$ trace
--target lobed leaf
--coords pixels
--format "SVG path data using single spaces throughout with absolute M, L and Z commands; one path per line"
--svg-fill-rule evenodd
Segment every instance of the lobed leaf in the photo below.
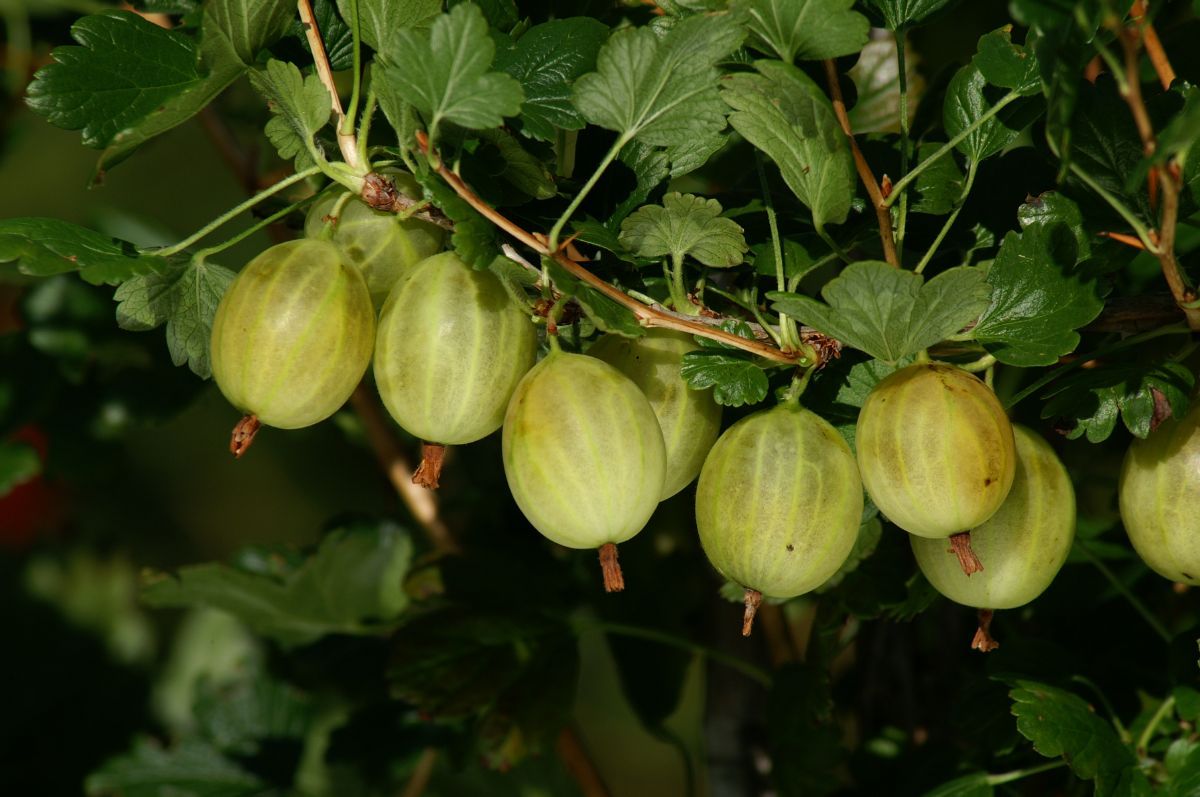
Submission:
M 13 262 L 21 273 L 41 277 L 76 271 L 88 283 L 115 285 L 141 275 L 147 275 L 163 271 L 168 265 L 164 258 L 139 252 L 132 244 L 59 219 L 29 217 L 0 220 L 0 263 Z
M 1036 751 L 1047 758 L 1062 756 L 1078 777 L 1088 780 L 1105 775 L 1117 775 L 1124 768 L 1135 763 L 1132 754 L 1109 724 L 1099 717 L 1084 700 L 1072 693 L 1040 683 L 1026 680 L 1015 680 L 1010 683 L 1013 715 L 1017 718 L 1017 730 L 1032 742 Z
M 784 62 L 792 63 L 796 60 L 816 60 L 834 58 L 859 52 L 869 39 L 869 22 L 864 16 L 852 10 L 853 0 L 742 0 L 735 5 L 749 16 L 749 46 L 766 54 L 776 56 Z
M 732 220 L 721 217 L 722 207 L 717 200 L 673 192 L 664 196 L 662 204 L 643 206 L 623 221 L 619 238 L 622 244 L 641 257 L 651 258 L 670 257 L 675 261 L 689 255 L 706 266 L 723 268 L 742 264 L 748 249 L 741 226 Z
M 272 59 L 263 70 L 251 71 L 251 82 L 255 89 L 266 98 L 273 115 L 265 127 L 266 135 L 284 160 L 294 160 L 297 171 L 315 165 L 318 158 L 323 157 L 319 144 L 315 140 L 316 133 L 327 124 L 332 113 L 329 93 L 315 73 L 303 78 L 297 65 Z
M 769 382 L 762 368 L 746 353 L 713 349 L 689 352 L 682 357 L 681 375 L 692 389 L 701 390 L 713 388 L 713 399 L 723 406 L 739 406 L 757 404 L 765 399 L 769 388 Z

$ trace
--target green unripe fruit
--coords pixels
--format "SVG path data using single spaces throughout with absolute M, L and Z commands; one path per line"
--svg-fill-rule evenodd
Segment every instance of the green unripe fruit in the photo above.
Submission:
M 867 493 L 887 518 L 910 533 L 928 538 L 943 538 L 975 528 L 992 516 L 1002 505 L 1012 486 L 1017 462 L 1012 425 L 995 395 L 979 378 L 953 366 L 940 363 L 922 363 L 898 370 L 877 384 L 863 404 L 856 427 L 857 459 Z
M 400 275 L 415 263 L 440 251 L 444 241 L 444 230 L 436 225 L 416 218 L 402 219 L 393 213 L 374 210 L 357 198 L 351 197 L 342 203 L 330 240 L 341 249 L 347 259 L 362 272 L 376 308 L 381 307 Z M 329 217 L 346 194 L 335 192 L 317 201 L 310 209 L 305 220 L 305 236 L 312 238 L 320 238 Z M 420 187 L 410 175 L 403 173 L 388 173 L 400 191 L 411 197 L 421 197 Z
M 500 428 L 508 402 L 521 378 L 534 364 L 537 346 L 536 332 L 527 313 L 516 305 L 494 274 L 469 268 L 454 252 L 445 252 L 418 262 L 397 282 L 380 315 L 373 370 L 382 400 L 398 425 L 418 438 L 445 445 L 475 442 Z
M 1137 553 L 1149 567 L 1162 576 L 1176 582 L 1200 586 L 1200 514 L 1197 510 L 1197 488 L 1200 483 L 1200 403 L 1180 419 L 1167 420 L 1145 440 L 1135 440 L 1126 454 L 1119 481 L 1119 509 L 1128 536 Z
M 659 502 L 664 479 L 666 454 L 661 431 L 650 404 L 635 384 L 613 367 L 596 358 L 554 350 L 530 370 L 521 381 L 511 399 L 504 421 L 502 443 L 505 474 L 514 499 L 530 523 L 548 539 L 570 548 L 601 548 L 608 590 L 620 589 L 619 567 L 615 569 L 615 544 L 630 539 L 644 527 Z
M 660 424 L 666 448 L 666 476 L 661 498 L 673 496 L 696 478 L 720 431 L 721 409 L 709 391 L 691 390 L 679 373 L 683 355 L 698 348 L 690 335 L 667 330 L 651 330 L 636 340 L 608 333 L 587 351 L 614 366 L 637 384 L 649 401 Z
M 1065 468 L 1046 441 L 1026 428 L 1014 426 L 1017 460 L 1012 489 L 1000 509 L 988 520 L 970 531 L 971 547 L 985 564 L 985 570 L 966 576 L 945 541 L 910 536 L 911 545 L 921 570 L 937 591 L 959 604 L 981 609 L 1009 609 L 1028 604 L 1048 587 L 1067 558 L 1074 537 L 1076 501 L 1072 484 Z
M 339 249 L 327 241 L 305 239 L 275 245 L 258 255 L 239 273 L 222 298 L 213 321 L 211 348 L 213 378 L 230 403 L 267 425 L 287 429 L 306 427 L 330 416 L 345 403 L 362 378 L 369 363 L 375 338 L 375 317 L 367 287 L 359 271 L 345 261 Z
M 702 546 L 710 562 L 722 575 L 747 589 L 747 614 L 743 632 L 747 635 L 761 595 L 786 599 L 809 591 L 827 581 L 846 560 L 856 541 L 864 504 L 862 487 L 854 457 L 847 443 L 826 420 L 792 402 L 743 418 L 721 435 L 703 465 L 696 493 L 696 521 Z

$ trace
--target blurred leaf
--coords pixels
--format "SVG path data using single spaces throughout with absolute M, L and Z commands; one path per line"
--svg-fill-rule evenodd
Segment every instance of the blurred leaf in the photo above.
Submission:
M 767 700 L 767 730 L 772 763 L 771 777 L 782 793 L 820 797 L 838 791 L 840 784 L 836 771 L 844 755 L 837 726 L 832 717 L 833 706 L 828 673 L 822 668 L 811 663 L 801 664 L 789 663 L 778 669 L 774 675 L 772 688 Z
M 16 487 L 36 477 L 41 471 L 41 459 L 38 452 L 33 446 L 17 442 L 0 442 L 0 498 L 6 495 Z
M 195 739 L 185 739 L 175 747 L 164 749 L 151 739 L 140 737 L 135 740 L 132 752 L 109 760 L 97 771 L 88 776 L 84 787 L 88 797 L 163 797 L 170 795 L 193 797 L 251 797 L 262 794 L 267 785 L 256 776 L 220 754 L 213 746 Z
M 662 205 L 649 205 L 641 207 L 621 223 L 620 242 L 640 256 L 650 258 L 669 256 L 673 261 L 681 261 L 687 254 L 702 264 L 712 267 L 729 267 L 742 264 L 747 247 L 741 226 L 732 220 L 721 217 L 722 208 L 718 200 L 674 192 L 663 197 Z
M 172 361 L 177 366 L 187 363 L 195 374 L 205 379 L 211 377 L 210 342 L 213 317 L 224 293 L 236 274 L 223 267 L 192 259 L 186 264 L 173 265 L 167 272 L 144 275 L 127 281 L 116 290 L 113 297 L 118 303 L 116 317 L 121 328 L 133 331 L 148 331 L 165 323 L 167 342 Z
M 507 32 L 515 26 L 521 18 L 514 0 L 448 0 L 447 7 L 451 8 L 464 2 L 472 2 L 479 7 L 491 27 Z
M 1148 195 L 1141 185 L 1129 187 L 1128 176 L 1137 174 L 1143 159 L 1142 144 L 1127 106 L 1110 79 L 1101 77 L 1094 85 L 1085 81 L 1078 88 L 1078 100 L 1071 119 L 1069 135 L 1071 161 L 1102 189 L 1119 198 L 1144 218 L 1151 219 L 1156 217 L 1149 203 Z
M 607 226 L 615 231 L 626 217 L 645 202 L 650 195 L 670 174 L 669 159 L 666 150 L 635 141 L 622 149 L 618 160 L 633 172 L 636 181 L 633 190 L 613 211 L 607 221 Z
M 496 228 L 434 173 L 416 173 L 416 177 L 437 206 L 454 224 L 451 242 L 455 251 L 463 261 L 478 269 L 486 269 L 501 252 L 496 237 Z
M 384 524 L 378 526 L 341 528 L 328 534 L 298 568 L 280 578 L 255 574 L 218 563 L 182 567 L 175 575 L 152 573 L 147 577 L 141 598 L 152 607 L 210 606 L 228 611 L 256 631 L 285 645 L 302 645 L 329 634 L 374 634 L 382 625 L 394 620 L 406 607 L 408 599 L 402 587 L 412 554 L 412 544 L 406 531 L 394 525 Z
M 513 134 L 501 129 L 480 131 L 480 137 L 495 147 L 503 160 L 504 166 L 495 176 L 511 185 L 512 187 L 534 199 L 542 200 L 554 197 L 557 192 L 555 181 L 549 170 L 543 162 L 524 148 Z
M 1082 230 L 1079 212 L 1075 205 L 1059 195 L 1049 194 L 1023 206 L 1019 214 L 1023 232 L 1010 232 L 1005 238 L 987 276 L 992 292 L 990 305 L 974 330 L 975 337 L 1001 362 L 1020 366 L 1047 365 L 1057 362 L 1058 357 L 1074 350 L 1080 339 L 1076 329 L 1093 320 L 1103 308 L 1095 280 L 1075 269 L 1078 263 L 1091 254 L 1088 240 Z
M 574 277 L 554 261 L 547 260 L 550 276 L 556 288 L 565 295 L 573 297 L 587 316 L 601 332 L 609 332 L 632 338 L 644 335 L 645 331 L 632 312 L 592 287 Z
M 947 215 L 961 201 L 964 182 L 964 177 L 954 158 L 950 153 L 935 161 L 918 175 L 914 187 L 916 199 L 910 207 L 912 212 L 936 215 Z M 919 164 L 927 159 L 943 145 L 936 142 L 922 142 L 917 149 L 916 163 Z
M 287 0 L 207 0 L 204 4 L 203 38 L 206 57 L 210 54 L 216 41 L 220 40 L 221 48 L 228 47 L 246 66 L 255 64 L 261 51 L 284 36 L 296 11 L 295 5 Z
M 223 752 L 245 756 L 257 754 L 263 741 L 282 739 L 303 739 L 314 717 L 315 709 L 312 700 L 292 686 L 260 671 L 249 677 L 215 685 L 203 680 L 199 685 L 193 711 L 198 732 Z
M 946 135 L 952 138 L 976 125 L 957 145 L 957 149 L 972 160 L 979 161 L 997 153 L 1013 142 L 1021 131 L 1033 121 L 1030 109 L 1036 110 L 1037 106 L 1027 101 L 1019 100 L 1008 105 L 982 123 L 979 122 L 994 108 L 998 101 L 989 97 L 987 80 L 974 63 L 961 68 L 952 79 L 947 90 L 943 107 L 943 124 Z
M 790 281 L 805 274 L 817 265 L 817 260 L 813 258 L 801 243 L 791 238 L 784 238 L 781 242 L 781 246 L 784 264 L 784 277 Z M 774 278 L 777 274 L 773 244 L 768 241 L 753 247 L 752 251 L 755 253 L 754 264 L 756 273 Z
M 1087 703 L 1075 694 L 1037 682 L 1022 680 L 1010 681 L 1013 714 L 1017 719 L 1017 730 L 1032 742 L 1036 751 L 1047 758 L 1062 756 L 1079 778 L 1090 780 L 1102 775 L 1115 775 L 1135 762 L 1132 754 L 1109 724 L 1098 716 Z
M 866 18 L 852 10 L 853 0 L 741 0 L 736 6 L 748 13 L 750 36 L 749 46 L 768 55 L 777 55 L 783 62 L 792 63 L 796 60 L 816 60 L 833 58 L 859 52 L 868 40 L 869 24 Z
M 979 772 L 957 778 L 925 793 L 922 797 L 992 797 L 995 788 L 990 784 L 988 773 Z
M 859 59 L 847 73 L 855 87 L 856 101 L 848 113 L 852 129 L 857 133 L 886 132 L 899 133 L 899 71 L 895 42 L 888 37 L 873 39 L 862 49 Z M 919 69 L 920 59 L 911 49 L 906 49 L 906 80 L 909 120 L 911 124 L 925 89 L 925 81 Z
M 980 38 L 977 52 L 972 61 L 974 66 L 990 84 L 1019 92 L 1023 96 L 1033 95 L 1041 91 L 1041 81 L 1037 61 L 1032 52 L 1022 46 L 1014 44 L 1011 39 L 1012 25 L 1007 25 Z
M 1172 693 L 1176 701 L 1176 709 L 1179 716 L 1183 721 L 1193 722 L 1200 718 L 1200 690 L 1185 686 L 1175 687 Z
M 620 134 L 622 143 L 639 139 L 648 144 L 662 146 L 678 145 L 713 135 L 725 127 L 725 108 L 716 89 L 719 74 L 714 65 L 740 45 L 746 33 L 731 14 L 724 13 L 684 18 L 660 37 L 649 27 L 622 29 L 613 34 L 599 51 L 596 71 L 580 77 L 574 84 L 573 103 L 587 121 Z
M 783 292 L 768 293 L 776 312 L 785 313 L 847 345 L 890 363 L 923 350 L 957 332 L 977 318 L 987 305 L 987 291 L 982 270 L 968 267 L 951 268 L 925 283 L 921 276 L 877 261 L 862 261 L 851 265 L 822 289 L 826 305 L 809 297 Z
M 889 30 L 898 31 L 915 25 L 931 15 L 945 8 L 958 0 L 864 0 L 864 5 L 875 13 Z
M 743 353 L 711 350 L 689 352 L 683 356 L 681 375 L 690 388 L 698 390 L 713 388 L 713 400 L 724 406 L 739 406 L 758 403 L 765 399 L 769 388 L 767 376 L 749 355 Z
M 495 48 L 485 20 L 478 7 L 472 4 L 463 4 L 436 18 L 429 32 L 402 29 L 392 34 L 397 46 L 384 52 L 388 60 L 375 70 L 375 78 L 416 109 L 423 117 L 431 138 L 435 137 L 441 125 L 447 122 L 471 129 L 487 129 L 501 126 L 505 118 L 519 114 L 524 97 L 520 83 L 508 74 L 491 70 Z
M 315 140 L 316 133 L 327 124 L 332 113 L 328 91 L 315 73 L 303 78 L 296 65 L 271 59 L 264 70 L 251 71 L 251 82 L 257 91 L 265 97 L 273 114 L 265 129 L 267 137 L 285 161 L 294 160 L 297 171 L 308 168 L 316 163 L 316 155 L 321 153 L 320 146 Z
M 196 42 L 184 34 L 162 28 L 131 12 L 112 10 L 81 18 L 70 31 L 80 46 L 57 47 L 52 54 L 55 62 L 40 69 L 27 89 L 28 105 L 55 125 L 70 130 L 82 130 L 83 144 L 102 151 L 94 179 L 150 138 L 168 130 L 192 117 L 241 74 L 244 66 L 232 59 L 209 59 L 208 72 L 202 71 Z M 131 69 L 130 56 L 137 53 L 136 67 Z
M 148 275 L 165 270 L 169 263 L 163 258 L 141 253 L 131 244 L 58 219 L 29 217 L 0 220 L 0 263 L 15 261 L 19 272 L 32 276 L 45 277 L 77 270 L 84 280 L 95 285 L 106 284 L 115 285 L 140 275 Z
M 386 59 L 393 54 L 404 54 L 401 32 L 407 29 L 428 27 L 442 10 L 442 0 L 356 0 L 360 23 L 360 34 L 365 42 L 378 53 L 381 59 Z M 348 22 L 354 21 L 350 0 L 337 0 L 337 6 L 343 18 Z
M 515 41 L 502 43 L 496 54 L 494 68 L 509 74 L 521 84 L 525 95 L 520 111 L 523 134 L 544 140 L 554 140 L 556 129 L 577 130 L 585 127 L 584 119 L 571 101 L 572 85 L 576 79 L 595 68 L 598 51 L 608 37 L 609 30 L 603 23 L 587 16 L 553 20 L 533 26 Z
M 1132 434 L 1143 439 L 1167 417 L 1182 417 L 1189 405 L 1189 396 L 1194 385 L 1194 376 L 1189 368 L 1179 363 L 1132 360 L 1075 372 L 1062 378 L 1044 395 L 1048 399 L 1042 411 L 1042 418 L 1056 418 L 1068 430 L 1067 439 L 1075 439 L 1085 435 L 1090 442 L 1097 443 L 1107 439 L 1114 430 L 1119 417 Z
M 773 61 L 755 62 L 758 73 L 737 73 L 723 78 L 721 96 L 734 110 L 728 121 L 734 129 L 775 162 L 789 188 L 812 212 L 814 226 L 820 231 L 826 224 L 843 222 L 848 215 L 855 188 L 854 166 L 848 146 L 826 95 L 808 76 L 793 66 Z

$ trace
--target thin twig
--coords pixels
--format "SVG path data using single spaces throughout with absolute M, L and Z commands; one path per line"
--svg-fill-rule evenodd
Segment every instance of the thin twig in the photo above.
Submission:
M 556 751 L 574 779 L 585 797 L 610 797 L 610 793 L 602 778 L 583 745 L 577 733 L 569 726 L 560 731 L 556 744 Z
M 868 194 L 871 204 L 876 212 L 885 259 L 891 265 L 896 267 L 900 265 L 895 243 L 890 211 L 881 190 L 880 186 L 859 147 L 854 136 L 839 83 L 839 76 L 833 59 L 826 59 L 824 64 L 832 102 L 835 113 L 848 140 L 859 176 Z
M 332 108 L 335 118 L 339 148 L 345 162 L 357 172 L 365 168 L 360 161 L 356 137 L 353 131 L 343 131 L 343 123 L 346 118 L 332 73 L 332 69 L 318 25 L 315 19 L 311 0 L 298 0 L 297 5 L 300 18 L 311 51 L 318 76 L 330 95 Z
M 446 554 L 460 551 L 459 545 L 440 516 L 434 492 L 412 483 L 414 470 L 411 460 L 401 447 L 376 398 L 364 383 L 356 389 L 351 398 L 351 404 L 362 420 L 367 438 L 389 480 L 414 519 L 420 526 L 435 549 Z
M 1102 231 L 1097 234 L 1099 235 L 1140 250 L 1145 250 L 1145 246 L 1137 236 L 1127 234 L 1108 231 Z
M 1148 11 L 1147 3 L 1142 0 L 1134 0 L 1130 10 L 1130 16 L 1140 30 L 1145 48 L 1161 84 L 1164 90 L 1168 90 L 1176 78 L 1176 75 L 1152 23 L 1147 18 Z
M 401 797 L 421 797 L 428 785 L 434 772 L 438 754 L 437 747 L 426 747 L 421 753 L 413 773 L 404 788 Z
M 594 274 L 581 264 L 568 257 L 561 251 L 551 251 L 544 240 L 524 229 L 504 216 L 482 199 L 455 173 L 439 159 L 430 159 L 437 160 L 436 171 L 455 191 L 477 211 L 500 229 L 541 255 L 551 258 L 566 271 L 632 312 L 642 326 L 675 330 L 718 341 L 776 362 L 792 365 L 806 364 L 801 362 L 801 352 L 786 353 L 769 344 L 741 337 L 698 320 L 686 319 L 660 308 L 643 304 Z M 424 154 L 429 155 L 427 137 L 420 131 L 417 135 L 418 145 Z

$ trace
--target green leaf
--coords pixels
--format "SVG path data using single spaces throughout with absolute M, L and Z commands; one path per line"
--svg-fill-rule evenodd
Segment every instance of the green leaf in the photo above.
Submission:
M 465 2 L 471 2 L 478 6 L 491 27 L 505 32 L 510 31 L 520 20 L 520 14 L 513 0 L 448 0 L 447 7 L 451 8 Z
M 846 73 L 853 81 L 856 98 L 854 105 L 848 113 L 852 129 L 857 133 L 885 132 L 900 133 L 899 112 L 900 84 L 895 42 L 890 38 L 873 39 L 862 49 L 859 59 Z M 917 55 L 910 48 L 906 53 L 907 90 L 908 110 L 911 124 L 925 88 L 925 80 L 921 73 Z
M 899 31 L 913 26 L 958 0 L 864 0 L 864 5 L 878 16 L 886 28 L 893 31 Z
M 195 374 L 205 379 L 211 377 L 210 344 L 212 322 L 218 303 L 236 274 L 227 268 L 194 259 L 185 264 L 176 265 L 164 272 L 144 275 L 127 281 L 118 288 L 113 297 L 118 303 L 116 318 L 120 328 L 133 331 L 148 331 L 165 323 L 167 342 L 172 361 L 177 366 L 187 364 Z
M 632 191 L 614 210 L 607 220 L 607 226 L 614 231 L 622 221 L 648 198 L 655 188 L 670 176 L 669 157 L 665 150 L 636 141 L 623 148 L 619 156 L 619 161 L 633 171 L 636 183 Z
M 1044 396 L 1048 400 L 1042 411 L 1042 418 L 1057 418 L 1059 426 L 1068 428 L 1067 437 L 1072 440 L 1085 435 L 1091 443 L 1101 442 L 1111 436 L 1119 417 L 1132 434 L 1144 439 L 1167 417 L 1182 417 L 1189 405 L 1189 398 L 1195 379 L 1188 367 L 1178 363 L 1129 361 L 1076 372 L 1060 379 Z
M 721 217 L 722 208 L 718 200 L 674 192 L 664 196 L 662 205 L 643 206 L 623 221 L 619 238 L 622 244 L 640 256 L 648 258 L 670 257 L 674 260 L 679 260 L 688 255 L 706 266 L 724 268 L 742 264 L 748 248 L 740 225 L 730 219 Z
M 13 489 L 37 476 L 41 471 L 41 459 L 37 450 L 32 446 L 17 442 L 0 442 L 0 498 L 10 493 Z
M 435 20 L 429 32 L 404 29 L 396 33 L 396 49 L 387 51 L 388 60 L 375 74 L 376 80 L 390 84 L 391 90 L 421 113 L 432 139 L 444 121 L 472 129 L 487 129 L 501 126 L 505 117 L 518 115 L 524 98 L 521 84 L 509 74 L 490 71 L 495 50 L 485 19 L 477 6 L 468 3 L 457 6 Z
M 201 681 L 198 685 L 193 714 L 198 731 L 222 751 L 244 756 L 258 754 L 263 740 L 300 739 L 304 737 L 316 713 L 314 702 L 292 685 L 260 671 L 230 682 Z
M 723 80 L 722 98 L 735 110 L 729 119 L 731 126 L 777 164 L 788 187 L 812 212 L 814 225 L 819 231 L 828 223 L 841 223 L 849 213 L 855 182 L 853 160 L 830 103 L 819 87 L 798 68 L 775 61 L 759 61 L 754 64 L 759 74 L 743 73 L 729 76 Z
M 352 69 L 354 52 L 353 31 L 338 13 L 334 0 L 314 0 L 313 5 L 313 14 L 322 38 L 332 70 L 336 72 Z M 305 27 L 297 15 L 292 19 L 289 29 L 290 35 L 296 37 L 306 50 L 310 50 Z
M 1076 329 L 1092 321 L 1103 308 L 1094 279 L 1078 270 L 1076 265 L 1090 253 L 1077 208 L 1065 198 L 1048 195 L 1029 204 L 1041 206 L 1021 211 L 1022 233 L 1011 232 L 1006 236 L 986 279 L 992 287 L 991 303 L 975 328 L 974 335 L 999 360 L 1014 366 L 1052 365 L 1061 356 L 1074 350 L 1080 339 Z
M 84 280 L 95 285 L 104 284 L 115 285 L 135 277 L 165 270 L 168 266 L 166 259 L 150 254 L 142 254 L 131 244 L 58 219 L 30 217 L 0 220 L 0 263 L 14 262 L 21 273 L 42 278 L 76 270 Z
M 769 388 L 768 379 L 762 368 L 756 364 L 750 356 L 740 352 L 719 350 L 691 351 L 682 357 L 681 375 L 692 389 L 701 390 L 713 388 L 713 399 L 723 406 L 740 406 L 759 403 L 765 399 Z
M 955 333 L 977 318 L 987 305 L 987 290 L 982 269 L 966 267 L 951 268 L 925 283 L 920 276 L 877 261 L 864 261 L 851 265 L 822 289 L 825 305 L 809 297 L 781 292 L 768 293 L 776 312 L 785 313 L 849 346 L 859 349 L 878 359 L 892 363 L 929 347 Z
M 1101 188 L 1116 196 L 1146 219 L 1156 218 L 1143 185 L 1129 186 L 1129 177 L 1138 174 L 1144 155 L 1140 138 L 1128 107 L 1111 81 L 1102 78 L 1094 85 L 1084 81 L 1078 88 L 1078 101 L 1071 119 L 1069 158 Z M 1152 113 L 1151 122 L 1156 122 Z
M 634 338 L 643 336 L 645 331 L 631 311 L 585 283 L 577 279 L 555 262 L 551 260 L 545 260 L 554 287 L 565 295 L 573 298 L 588 317 L 600 331 L 618 334 L 627 337 Z
M 711 157 L 725 147 L 731 137 L 727 131 L 685 141 L 669 146 L 666 151 L 671 164 L 670 173 L 672 177 L 680 177 L 698 169 L 705 165 Z
M 976 124 L 995 104 L 986 91 L 988 83 L 976 65 L 971 64 L 961 68 L 953 77 L 947 89 L 943 107 L 943 125 L 947 136 L 954 137 Z M 972 160 L 978 161 L 997 153 L 1012 142 L 1031 121 L 1024 109 L 1035 107 L 1017 102 L 1006 107 L 972 130 L 957 146 L 958 150 Z
M 1200 718 L 1200 690 L 1186 686 L 1179 686 L 1171 692 L 1176 701 L 1176 709 L 1180 719 L 1189 722 L 1194 722 Z
M 935 215 L 947 215 L 961 201 L 964 182 L 964 177 L 952 154 L 948 153 L 935 161 L 918 175 L 914 187 L 917 197 L 910 207 L 911 212 Z M 943 145 L 935 142 L 922 142 L 917 149 L 917 164 L 925 161 Z
M 957 778 L 925 793 L 922 797 L 993 797 L 994 789 L 990 782 L 988 772 L 977 772 Z
M 129 11 L 107 11 L 80 19 L 71 28 L 72 36 L 81 46 L 63 46 L 53 50 L 54 63 L 39 70 L 27 89 L 28 105 L 58 127 L 81 131 L 84 145 L 103 151 L 96 167 L 97 175 L 126 157 L 146 140 L 178 125 L 198 112 L 243 72 L 242 64 L 225 60 L 211 64 L 207 74 L 201 70 L 196 43 L 188 36 L 160 27 Z
M 1200 748 L 1193 748 L 1187 756 L 1180 768 L 1173 773 L 1167 793 L 1168 797 L 1196 797 L 1200 792 Z
M 776 56 L 784 62 L 792 63 L 796 60 L 816 60 L 833 58 L 859 52 L 867 42 L 869 35 L 869 22 L 864 16 L 852 10 L 853 0 L 742 0 L 735 5 L 746 12 L 749 18 L 749 46 L 766 54 Z
M 84 788 L 88 797 L 163 797 L 168 794 L 192 797 L 252 797 L 262 794 L 267 785 L 257 777 L 224 756 L 210 744 L 196 739 L 185 739 L 174 747 L 165 750 L 157 742 L 145 737 L 137 737 L 132 752 L 108 760 L 100 769 L 87 777 Z
M 226 46 L 246 65 L 256 64 L 260 51 L 284 37 L 296 12 L 296 5 L 286 0 L 207 0 L 204 4 L 203 33 L 206 55 L 211 52 L 214 40 L 220 40 L 222 48 Z
M 451 242 L 457 254 L 467 263 L 478 269 L 486 269 L 501 252 L 496 238 L 496 228 L 436 175 L 431 173 L 422 174 L 418 173 L 416 177 L 436 205 L 454 224 Z
M 790 238 L 784 238 L 781 242 L 785 278 L 789 281 L 805 274 L 816 266 L 817 262 L 802 244 Z M 777 273 L 773 245 L 769 241 L 751 248 L 755 254 L 754 265 L 757 273 L 764 276 L 775 277 Z
M 1024 97 L 1041 92 L 1041 81 L 1038 63 L 1032 52 L 1026 48 L 1013 43 L 1011 39 L 1012 25 L 1007 25 L 981 37 L 972 63 L 987 82 L 995 86 L 1017 91 Z
M 322 151 L 315 139 L 316 133 L 327 124 L 332 113 L 329 94 L 317 75 L 311 74 L 305 78 L 294 64 L 271 59 L 264 70 L 255 70 L 250 73 L 251 81 L 255 89 L 266 98 L 273 115 L 265 127 L 266 135 L 284 160 L 295 160 L 296 170 L 302 170 L 315 164 Z
M 392 524 L 340 528 L 326 535 L 315 550 L 293 569 L 280 575 L 252 572 L 218 563 L 187 566 L 174 575 L 152 574 L 143 588 L 142 597 L 147 604 L 158 607 L 183 607 L 206 606 L 226 610 L 257 632 L 287 645 L 303 645 L 329 634 L 373 634 L 404 611 L 408 600 L 402 585 L 412 554 L 412 544 L 407 532 Z
M 716 88 L 719 75 L 715 64 L 740 46 L 746 32 L 730 13 L 685 17 L 661 36 L 649 27 L 623 29 L 613 34 L 599 52 L 596 71 L 582 76 L 575 82 L 573 101 L 586 120 L 601 127 L 618 132 L 625 143 L 639 138 L 647 144 L 662 146 L 679 145 L 713 135 L 725 127 L 725 109 Z
M 1135 762 L 1131 753 L 1108 723 L 1097 715 L 1087 703 L 1073 693 L 1032 681 L 1016 680 L 1011 682 L 1012 713 L 1017 719 L 1017 730 L 1032 742 L 1037 753 L 1049 758 L 1063 756 L 1077 777 L 1088 780 L 1104 774 L 1115 774 Z
M 496 148 L 504 164 L 503 168 L 492 176 L 503 180 L 519 191 L 535 199 L 548 199 L 556 196 L 557 190 L 553 175 L 541 160 L 523 148 L 515 136 L 502 129 L 480 131 L 480 138 Z
M 360 23 L 360 33 L 362 40 L 377 52 L 383 60 L 394 57 L 398 60 L 405 52 L 399 36 L 403 30 L 414 28 L 426 28 L 442 11 L 442 0 L 357 0 L 357 7 Z M 337 6 L 343 18 L 349 23 L 353 22 L 352 6 L 350 0 L 337 0 Z
M 502 44 L 496 54 L 493 68 L 507 73 L 521 83 L 525 97 L 520 110 L 523 133 L 544 140 L 554 140 L 556 129 L 577 130 L 584 127 L 585 120 L 571 102 L 572 86 L 576 79 L 595 68 L 597 54 L 608 36 L 608 27 L 591 17 L 575 17 L 550 21 L 532 27 L 514 42 Z

